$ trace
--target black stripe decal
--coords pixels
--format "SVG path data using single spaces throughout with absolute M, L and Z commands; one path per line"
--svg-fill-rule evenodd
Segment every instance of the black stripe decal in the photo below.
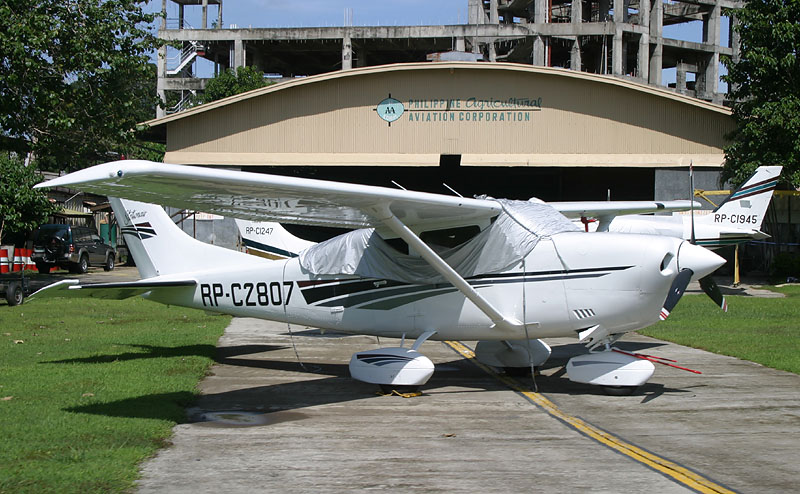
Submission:
M 243 238 L 243 242 L 246 247 L 255 249 L 274 254 L 289 258 L 298 257 L 298 254 L 271 246 L 262 243 L 247 239 Z
M 414 285 L 397 281 L 370 279 L 358 281 L 347 281 L 333 280 L 320 286 L 315 283 L 303 289 L 303 284 L 309 282 L 298 282 L 303 297 L 309 305 L 328 307 L 350 307 L 395 297 L 408 300 L 425 298 L 439 294 L 444 289 L 450 292 L 451 285 L 447 283 L 420 285 Z M 615 267 L 517 273 L 486 274 L 468 278 L 470 285 L 480 288 L 499 284 L 552 281 L 595 278 L 605 276 L 612 272 L 629 269 L 633 266 L 618 266 Z M 402 296 L 416 293 L 412 298 Z
M 332 307 L 336 306 L 349 307 L 356 305 L 373 301 L 380 298 L 385 298 L 434 289 L 451 288 L 450 284 L 439 284 L 435 285 L 424 285 L 426 286 L 412 285 L 389 289 L 377 289 L 357 294 L 351 294 L 343 298 L 338 298 L 331 300 L 327 300 L 318 304 L 319 306 Z
M 303 289 L 301 291 L 307 303 L 312 304 L 320 301 L 355 293 L 378 289 L 400 286 L 408 284 L 402 282 L 385 280 L 375 280 L 371 279 L 362 281 L 348 282 Z

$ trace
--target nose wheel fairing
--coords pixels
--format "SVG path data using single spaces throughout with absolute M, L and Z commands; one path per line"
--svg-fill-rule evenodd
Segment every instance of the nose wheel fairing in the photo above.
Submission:
M 647 382 L 654 373 L 655 368 L 652 362 L 624 354 L 607 350 L 602 352 L 591 353 L 574 357 L 569 360 L 566 367 L 567 375 L 571 381 L 586 384 L 611 387 L 635 388 Z

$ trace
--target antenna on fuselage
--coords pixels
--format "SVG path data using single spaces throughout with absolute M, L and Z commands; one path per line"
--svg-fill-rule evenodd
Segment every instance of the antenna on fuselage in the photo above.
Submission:
M 465 197 L 459 193 L 454 189 L 445 183 L 443 181 L 442 185 L 459 197 L 461 198 Z
M 690 160 L 689 174 L 690 196 L 690 226 L 691 230 L 690 237 L 690 244 L 696 244 L 695 228 L 694 213 L 694 190 L 693 167 L 693 160 Z
M 395 185 L 397 187 L 403 190 L 407 190 L 407 189 L 395 181 L 393 180 L 391 180 L 391 183 Z

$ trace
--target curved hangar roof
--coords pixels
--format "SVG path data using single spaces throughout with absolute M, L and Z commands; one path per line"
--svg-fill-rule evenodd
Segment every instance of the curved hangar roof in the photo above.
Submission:
M 252 165 L 357 165 L 436 166 L 442 153 L 461 155 L 461 166 L 623 166 L 654 167 L 687 165 L 691 159 L 696 166 L 721 166 L 723 158 L 724 135 L 735 128 L 729 109 L 663 90 L 610 77 L 559 69 L 500 63 L 453 63 L 401 64 L 339 71 L 273 85 L 148 122 L 158 132 L 166 131 L 166 162 L 185 164 Z

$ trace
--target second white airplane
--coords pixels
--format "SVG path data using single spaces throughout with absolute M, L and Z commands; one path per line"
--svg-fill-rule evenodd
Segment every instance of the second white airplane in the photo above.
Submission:
M 656 207 L 647 208 L 648 202 L 558 202 L 550 204 L 571 219 L 596 218 L 596 222 L 588 223 L 590 231 L 607 231 L 621 233 L 634 233 L 669 236 L 691 240 L 694 230 L 694 243 L 713 249 L 770 237 L 760 230 L 763 221 L 781 172 L 782 166 L 764 166 L 758 168 L 754 174 L 712 211 L 695 211 L 694 217 L 690 214 L 663 216 L 632 214 L 631 208 L 637 208 L 637 213 L 654 212 L 664 212 L 672 210 L 687 210 L 690 206 L 689 201 L 672 201 L 664 203 L 655 203 Z

